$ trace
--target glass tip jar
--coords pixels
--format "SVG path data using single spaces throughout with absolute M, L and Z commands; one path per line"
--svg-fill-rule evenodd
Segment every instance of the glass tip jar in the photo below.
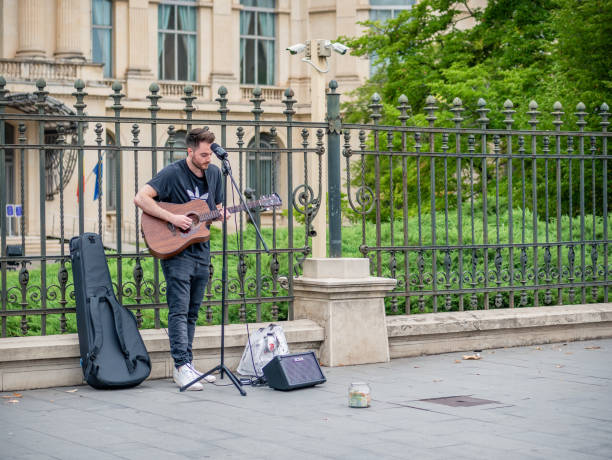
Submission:
M 362 408 L 369 407 L 371 403 L 371 391 L 370 387 L 367 383 L 363 382 L 355 382 L 350 384 L 349 388 L 348 399 L 348 403 L 349 407 L 358 408 Z

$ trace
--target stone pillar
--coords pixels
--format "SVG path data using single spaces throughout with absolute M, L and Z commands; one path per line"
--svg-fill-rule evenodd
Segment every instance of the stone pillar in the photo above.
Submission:
M 157 40 L 153 45 L 144 37 L 149 38 L 149 24 L 151 17 L 149 13 L 149 5 L 148 0 L 129 0 L 128 11 L 128 65 L 126 73 L 126 92 L 128 96 L 133 95 L 137 95 L 148 94 L 148 88 L 153 77 L 150 65 L 149 56 L 150 50 L 157 50 Z
M 320 350 L 320 361 L 324 366 L 337 366 L 384 362 L 388 362 L 390 358 L 385 314 L 384 297 L 396 286 L 396 280 L 369 276 L 369 260 L 364 258 L 338 258 L 334 259 L 305 259 L 303 275 L 294 281 L 294 319 L 312 319 L 325 329 L 325 338 Z
M 211 95 L 215 99 L 219 86 L 225 86 L 228 91 L 228 97 L 232 100 L 240 99 L 239 74 L 239 60 L 239 5 L 233 6 L 231 1 L 223 0 L 214 0 L 212 14 L 212 43 L 206 44 L 207 51 L 212 53 L 212 66 L 210 78 L 211 86 Z
M 82 47 L 82 41 L 81 37 L 82 25 L 87 23 L 87 16 L 82 13 L 86 10 L 83 6 L 83 2 L 79 0 L 57 0 L 57 23 L 56 34 L 57 38 L 55 56 L 56 58 L 61 59 L 79 60 L 84 61 L 85 57 Z
M 20 0 L 18 4 L 19 38 L 18 49 L 16 53 L 16 57 L 21 58 L 46 58 L 44 43 L 45 38 L 44 34 L 45 28 L 45 0 Z
M 323 43 L 326 41 L 323 37 L 319 39 L 310 39 L 310 58 L 312 62 L 319 70 L 315 69 L 312 65 L 308 65 L 310 75 L 311 97 L 311 122 L 324 122 L 326 119 L 326 79 L 327 73 L 323 72 L 327 67 L 329 57 L 323 56 L 319 52 Z M 313 220 L 312 225 L 317 235 L 311 240 L 313 258 L 325 258 L 327 255 L 327 193 L 328 189 L 327 184 L 327 153 L 322 157 L 321 170 L 321 184 L 322 194 L 319 209 Z M 319 162 L 319 155 L 312 153 L 308 153 L 307 160 L 309 177 L 318 178 L 319 174 L 318 164 Z M 317 179 L 314 179 L 313 187 L 316 195 L 317 185 Z M 316 137 L 312 142 L 316 142 Z

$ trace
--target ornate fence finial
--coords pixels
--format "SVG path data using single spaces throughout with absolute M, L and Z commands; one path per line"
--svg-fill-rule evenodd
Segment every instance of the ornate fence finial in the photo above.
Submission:
M 122 84 L 116 80 L 112 85 L 112 89 L 114 93 L 110 95 L 114 99 L 114 103 L 111 107 L 115 112 L 115 116 L 119 116 L 119 112 L 124 108 L 121 103 L 121 99 L 126 96 L 121 93 L 122 88 Z
M 426 120 L 429 122 L 430 126 L 433 126 L 435 121 L 437 118 L 435 115 L 436 109 L 437 111 L 436 99 L 433 95 L 429 95 L 426 99 L 425 104 L 425 110 L 427 113 Z
M 59 145 L 63 145 L 65 142 L 65 128 L 63 123 L 58 121 L 57 126 L 57 132 L 58 134 L 56 142 Z
M 525 152 L 525 139 L 523 135 L 520 135 L 518 138 L 518 150 L 519 154 L 523 155 Z
M 490 120 L 486 116 L 490 109 L 486 108 L 486 102 L 483 98 L 479 98 L 477 102 L 478 107 L 475 112 L 478 112 L 480 118 L 477 120 L 485 129 L 487 124 L 488 124 Z
M 253 98 L 249 101 L 253 103 L 254 107 L 251 112 L 254 114 L 255 120 L 259 120 L 259 118 L 263 112 L 263 110 L 260 105 L 266 100 L 262 98 L 262 91 L 260 87 L 256 86 L 253 90 Z
M 562 104 L 558 101 L 556 101 L 553 105 L 553 112 L 550 113 L 554 116 L 554 120 L 552 122 L 555 126 L 557 130 L 560 130 L 561 126 L 564 122 L 560 119 L 564 114 L 563 110 L 562 109 Z
M 219 104 L 219 108 L 217 110 L 220 115 L 222 120 L 226 120 L 227 113 L 231 110 L 227 106 L 228 101 L 227 97 L 228 91 L 225 86 L 219 86 L 218 93 L 219 97 L 215 99 Z
M 374 124 L 378 124 L 379 121 L 382 116 L 381 111 L 382 107 L 380 95 L 378 93 L 374 93 L 371 98 L 371 103 L 369 107 L 372 111 L 370 118 L 373 120 Z
M 543 146 L 542 150 L 544 154 L 546 154 L 550 152 L 550 140 L 549 136 L 544 136 L 543 139 Z
M 133 136 L 132 142 L 135 147 L 138 146 L 139 142 L 139 135 L 140 131 L 139 126 L 138 124 L 134 124 L 133 123 L 131 132 Z
M 336 80 L 331 80 L 329 83 L 329 87 L 331 91 L 330 92 L 331 94 L 335 94 L 336 92 L 337 87 L 338 89 L 338 84 Z
M 83 115 L 86 105 L 84 102 L 84 98 L 88 95 L 84 91 L 85 85 L 82 79 L 77 79 L 74 84 L 74 88 L 77 90 L 72 94 L 77 100 L 74 106 L 77 110 L 77 115 Z M 40 79 L 37 83 L 37 87 L 39 84 L 39 82 L 42 82 L 44 87 L 44 80 Z
M 6 96 L 9 92 L 6 88 L 5 90 L 6 83 L 6 79 L 2 76 L 0 76 L 0 106 L 3 106 L 7 104 L 6 100 Z
M 527 113 L 531 118 L 528 122 L 535 131 L 536 128 L 538 123 L 537 116 L 541 113 L 536 109 L 538 109 L 538 105 L 536 101 L 532 100 L 529 104 L 529 109 L 530 109 Z
M 359 133 L 360 150 L 364 151 L 366 147 L 366 133 L 364 130 L 360 130 Z
M 587 123 L 584 119 L 587 114 L 588 114 L 585 110 L 585 104 L 581 102 L 579 102 L 576 107 L 576 111 L 574 115 L 578 117 L 578 121 L 576 123 L 581 131 L 583 130 Z
M 512 129 L 512 125 L 514 122 L 514 118 L 513 120 L 512 115 L 516 112 L 513 108 L 513 104 L 511 100 L 507 99 L 504 103 L 504 108 L 502 111 L 505 115 L 504 123 L 506 124 L 506 129 L 510 130 Z
M 160 89 L 159 85 L 155 82 L 152 82 L 149 87 L 150 94 L 146 96 L 150 101 L 150 105 L 148 109 L 151 112 L 152 118 L 155 118 L 156 114 L 160 109 L 158 102 L 162 97 L 162 96 L 158 94 Z
M 610 114 L 609 115 L 608 109 L 609 111 L 609 107 L 605 102 L 601 105 L 599 114 L 602 119 L 603 120 L 599 123 L 602 127 L 602 131 L 606 132 L 607 130 L 607 126 L 609 125 L 608 118 Z
M 323 129 L 318 128 L 316 132 L 317 142 L 316 141 L 317 148 L 317 152 L 315 152 L 319 155 L 323 155 L 325 153 L 325 149 L 323 141 L 324 133 Z
M 344 140 L 344 144 L 342 152 L 342 155 L 346 158 L 348 158 L 352 156 L 352 151 L 350 141 L 350 130 L 346 129 L 343 132 Z
M 407 121 L 411 116 L 407 113 L 411 110 L 411 106 L 408 103 L 408 99 L 405 94 L 401 94 L 398 100 L 399 106 L 398 104 L 397 108 L 400 112 L 398 118 L 403 126 L 405 126 Z
M 185 102 L 185 106 L 183 110 L 185 111 L 188 120 L 191 120 L 192 114 L 195 110 L 195 108 L 193 105 L 193 101 L 197 98 L 193 94 L 194 91 L 192 85 L 185 85 L 184 89 L 183 89 L 185 96 L 180 98 Z
M 468 137 L 468 151 L 471 157 L 474 154 L 475 150 L 475 136 L 472 134 L 471 133 Z
M 33 91 L 37 98 L 36 104 L 39 110 L 39 113 L 44 113 L 44 108 L 46 97 L 49 93 L 45 90 L 46 84 L 45 80 L 41 78 L 36 81 L 37 91 Z
M 284 98 L 282 101 L 283 104 L 285 104 L 286 108 L 283 112 L 287 117 L 289 121 L 295 113 L 295 109 L 294 111 L 293 106 L 297 101 L 293 98 L 294 92 L 291 88 L 287 88 L 284 92 Z
M 96 134 L 96 138 L 95 140 L 98 146 L 100 147 L 102 144 L 103 138 L 102 140 L 103 126 L 101 123 L 96 123 L 94 130 L 94 131 Z
M 452 121 L 455 122 L 455 127 L 459 129 L 461 124 L 464 119 L 461 115 L 464 110 L 465 110 L 462 105 L 462 101 L 459 97 L 455 97 L 453 100 L 453 105 L 451 109 L 450 110 L 454 115 Z

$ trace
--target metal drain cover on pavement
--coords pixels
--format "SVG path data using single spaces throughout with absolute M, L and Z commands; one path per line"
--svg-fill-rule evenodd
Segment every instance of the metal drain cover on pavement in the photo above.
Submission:
M 455 407 L 464 407 L 480 405 L 496 403 L 499 404 L 499 402 L 497 401 L 482 399 L 478 398 L 474 398 L 470 396 L 451 396 L 447 397 L 434 398 L 424 399 L 419 400 L 421 401 L 428 402 L 450 406 Z

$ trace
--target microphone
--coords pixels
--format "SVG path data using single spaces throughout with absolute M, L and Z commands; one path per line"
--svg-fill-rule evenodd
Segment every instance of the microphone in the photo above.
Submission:
M 222 161 L 226 159 L 227 157 L 227 152 L 221 146 L 216 143 L 212 143 L 211 145 L 211 149 L 214 154 Z

